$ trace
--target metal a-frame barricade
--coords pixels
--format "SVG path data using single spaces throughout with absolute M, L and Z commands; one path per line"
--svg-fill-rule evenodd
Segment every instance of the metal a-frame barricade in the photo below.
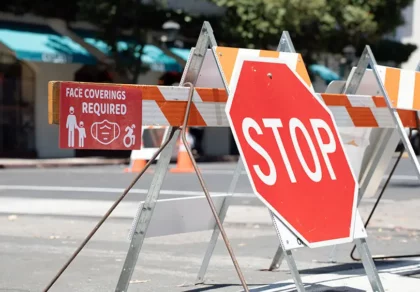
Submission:
M 116 288 L 115 292 L 122 292 L 127 291 L 132 275 L 134 271 L 141 248 L 143 244 L 162 185 L 168 168 L 176 137 L 175 133 L 177 129 L 174 127 L 169 127 L 169 131 L 167 137 L 168 144 L 163 150 L 159 161 L 156 167 L 156 172 L 151 183 L 151 186 L 144 202 L 139 208 L 136 214 L 130 233 L 130 246 Z M 239 277 L 244 290 L 249 292 L 246 282 L 235 257 L 222 224 L 219 219 L 218 211 L 214 205 L 208 190 L 197 166 L 195 160 L 186 140 L 186 129 L 191 109 L 192 104 L 194 96 L 194 87 L 198 85 L 197 83 L 207 50 L 209 46 L 213 47 L 217 45 L 212 29 L 209 23 L 205 22 L 200 33 L 196 46 L 192 51 L 186 65 L 180 82 L 180 86 L 190 83 L 191 91 L 189 95 L 188 102 L 185 112 L 185 119 L 182 128 L 182 139 L 193 165 L 214 216 L 217 225 L 221 232 L 227 248 Z
M 224 222 L 229 207 L 242 171 L 244 171 L 244 167 L 241 156 L 239 157 L 228 191 L 227 197 L 223 199 L 223 202 L 219 217 L 222 223 Z M 196 284 L 204 283 L 205 279 L 205 275 L 207 270 L 213 253 L 216 246 L 217 242 L 220 232 L 217 225 L 215 226 L 205 254 L 196 279 Z M 286 31 L 284 31 L 281 36 L 276 52 L 282 53 L 296 53 L 292 42 L 289 33 Z M 308 86 L 312 87 L 309 77 L 305 69 L 299 72 L 302 78 L 307 82 Z M 300 66 L 304 65 L 300 55 L 293 56 L 296 57 L 296 62 L 300 63 Z M 273 52 L 266 51 L 266 56 L 273 56 Z M 274 224 L 274 218 L 272 212 L 269 210 L 270 215 Z
M 203 283 L 205 275 L 219 235 L 218 227 L 215 226 L 214 230 L 201 266 L 197 278 L 196 283 Z M 230 200 L 233 195 L 240 175 L 243 170 L 242 158 L 240 157 L 236 168 L 233 177 L 231 184 L 229 188 L 228 196 L 224 200 L 220 214 L 220 220 L 223 222 L 227 212 L 230 204 Z M 288 32 L 284 31 L 279 42 L 277 49 L 278 52 L 296 53 L 293 43 Z M 274 256 L 271 264 L 268 270 L 273 270 L 279 267 L 279 265 L 284 256 L 284 254 L 281 246 L 280 245 Z M 302 73 L 301 69 L 300 75 L 306 80 L 308 85 L 313 89 L 313 88 L 306 71 Z M 331 91 L 331 90 L 327 93 L 346 93 L 351 94 L 354 93 L 350 91 L 344 92 L 340 90 Z M 275 222 L 273 215 L 271 211 L 269 212 L 274 224 Z M 303 60 L 299 60 L 301 66 L 304 66 Z M 270 56 L 269 52 L 266 56 Z
M 386 128 L 397 129 L 398 133 L 409 153 L 411 159 L 418 171 L 419 164 L 403 127 L 410 127 L 418 123 L 418 118 L 415 111 L 420 110 L 420 95 L 417 97 L 414 89 L 411 95 L 404 92 L 400 93 L 401 89 L 392 95 L 388 94 L 387 81 L 391 83 L 400 82 L 399 78 L 395 78 L 392 70 L 400 70 L 393 68 L 389 68 L 377 65 L 369 46 L 366 46 L 355 72 L 354 77 L 349 84 L 343 91 L 348 96 L 343 98 L 343 94 L 338 95 L 328 94 L 319 94 L 319 96 L 329 107 L 334 116 L 338 126 L 362 128 Z M 284 257 L 287 261 L 290 270 L 298 291 L 306 291 L 302 282 L 292 255 L 291 250 L 305 246 L 276 216 L 275 219 L 275 224 L 281 243 L 281 249 L 279 258 Z M 358 213 L 355 225 L 355 229 L 354 240 L 361 256 L 362 262 L 374 292 L 375 291 L 384 291 L 365 238 L 367 236 L 360 216 Z M 351 92 L 356 92 L 365 73 L 369 64 L 372 69 L 373 75 L 379 85 L 382 96 L 350 95 Z M 359 193 L 358 204 L 360 203 L 360 197 L 363 196 L 365 185 L 362 185 Z M 386 74 L 389 74 L 387 80 L 384 80 Z M 363 173 L 362 178 L 367 177 Z M 337 118 L 344 119 L 339 121 Z M 398 89 L 402 86 L 399 84 Z
M 418 111 L 420 98 L 418 83 L 420 83 L 420 61 L 415 70 L 400 69 L 396 68 L 381 66 L 377 66 L 377 72 L 380 73 L 380 78 L 385 89 L 389 88 L 391 92 L 390 97 L 392 103 L 402 108 L 415 107 Z M 362 177 L 364 184 L 362 184 L 364 191 L 360 197 L 360 201 L 364 196 L 369 197 L 374 195 L 379 187 L 381 179 L 390 163 L 397 145 L 402 140 L 398 134 L 398 129 L 389 129 L 388 132 L 381 133 L 378 140 L 377 146 L 368 154 L 370 158 L 366 162 L 366 168 Z M 378 205 L 398 164 L 403 153 L 407 151 L 415 168 L 417 177 L 420 179 L 420 171 L 416 157 L 410 143 L 408 149 L 403 140 L 404 146 L 396 160 L 381 191 L 372 208 L 364 225 L 366 229 Z M 418 252 L 413 254 L 385 255 L 372 256 L 374 260 L 379 260 L 415 257 L 420 257 Z M 420 130 L 420 120 L 419 112 L 410 114 L 414 115 L 415 123 L 407 126 L 410 128 L 410 135 L 412 129 Z M 386 79 L 387 71 L 398 76 L 398 78 Z M 354 246 L 349 256 L 354 260 L 361 260 L 354 256 L 355 249 Z M 403 111 L 399 111 L 399 116 L 406 115 L 410 113 Z M 366 73 L 377 76 L 374 70 L 370 70 Z M 356 67 L 351 72 L 355 72 Z
M 281 234 L 287 238 L 283 243 L 282 248 L 285 252 L 286 257 L 294 279 L 299 291 L 305 291 L 292 255 L 290 250 L 296 248 L 302 247 L 302 243 L 276 218 L 272 215 L 273 220 L 279 235 Z M 366 235 L 360 216 L 358 215 L 357 227 L 358 231 L 355 237 L 360 239 L 358 246 L 364 255 L 364 263 L 370 282 L 376 291 L 383 291 L 382 285 L 371 258 L 366 242 L 364 238 Z M 243 53 L 255 54 L 259 50 L 252 50 L 231 48 L 214 47 L 210 51 L 213 53 L 222 75 L 223 81 L 227 92 L 229 92 L 229 79 L 233 69 L 232 64 L 226 65 L 221 60 L 224 56 L 228 58 L 237 55 L 239 50 Z M 229 205 L 227 201 L 231 196 L 242 169 L 242 164 L 239 162 L 235 172 L 229 192 L 229 195 L 225 198 L 219 215 L 220 221 L 224 219 Z M 215 242 L 210 242 L 209 248 L 204 259 L 202 267 L 199 272 L 198 281 L 202 280 L 204 277 L 200 278 L 205 272 L 216 242 L 218 235 L 218 229 L 215 228 L 212 238 Z M 279 56 L 278 52 L 264 51 L 261 55 L 268 57 Z M 288 35 L 284 34 L 279 46 L 288 46 L 287 39 Z M 133 266 L 133 261 L 124 266 L 123 272 Z M 141 220 L 137 219 L 134 225 L 138 231 Z M 196 84 L 199 86 L 209 86 L 197 80 Z M 201 72 L 198 74 L 206 74 L 210 71 L 206 65 L 206 72 Z M 195 53 L 193 48 L 192 56 L 194 57 Z M 206 57 L 202 63 L 206 63 Z M 141 217 L 141 211 L 137 217 Z M 293 242 L 298 243 L 298 246 L 292 243 Z M 133 257 L 127 256 L 127 260 Z M 295 52 L 291 54 L 297 56 Z M 133 236 L 131 246 L 133 246 Z M 205 77 L 201 79 L 207 79 Z M 295 238 L 292 240 L 288 239 Z
M 143 86 L 131 85 L 142 92 L 144 100 L 151 99 L 151 103 L 143 103 L 143 125 L 158 125 L 169 126 L 169 134 L 159 151 L 152 157 L 143 170 L 111 207 L 52 281 L 44 292 L 49 289 L 79 253 L 147 169 L 160 153 L 161 154 L 152 183 L 145 201 L 141 205 L 137 218 L 130 246 L 117 286 L 116 291 L 126 291 L 140 252 L 143 242 L 146 237 L 153 213 L 158 202 L 158 197 L 169 163 L 173 148 L 177 138 L 178 131 L 182 128 L 182 141 L 187 145 L 185 133 L 186 126 L 229 126 L 224 111 L 224 105 L 226 101 L 226 92 L 229 87 L 225 86 L 225 90 L 218 88 L 195 89 L 192 84 L 197 84 L 209 45 L 211 45 L 211 56 L 216 59 L 218 68 L 225 74 L 221 74 L 224 84 L 228 84 L 226 76 L 226 63 L 220 60 L 221 56 L 234 52 L 238 52 L 238 48 L 229 48 L 217 47 L 210 25 L 204 23 L 197 45 L 188 62 L 181 85 L 190 85 L 188 92 L 184 86 L 176 87 L 169 87 Z M 194 162 L 194 167 L 204 191 L 212 213 L 228 249 L 244 289 L 248 291 L 247 286 L 223 228 L 218 212 L 206 187 L 200 172 Z M 291 271 L 299 291 L 305 291 L 289 248 L 301 247 L 301 242 L 294 237 L 296 240 L 282 242 Z M 372 262 L 365 242 L 361 241 L 361 250 L 365 251 L 363 260 L 372 284 L 378 287 L 376 291 L 382 291 L 379 277 Z M 292 233 L 274 217 L 276 228 L 285 227 L 284 231 L 279 231 L 280 238 L 294 238 Z M 277 51 L 260 51 L 266 56 L 282 58 Z M 363 229 L 355 236 L 364 238 L 365 234 Z M 54 89 L 54 83 L 49 86 L 51 92 L 60 92 Z M 338 121 L 338 126 L 343 124 L 338 115 L 334 118 Z M 190 149 L 186 146 L 192 161 L 195 162 Z M 169 115 L 157 114 L 163 111 L 170 111 Z M 248 53 L 255 54 L 259 50 L 248 50 Z M 206 94 L 200 96 L 200 91 L 211 92 Z M 300 69 L 305 69 L 302 61 Z M 328 96 L 318 96 L 325 100 Z M 289 54 L 294 56 L 299 58 L 298 54 Z M 147 94 L 153 95 L 147 99 Z M 108 85 L 109 87 L 122 85 Z M 288 60 L 283 60 L 286 64 Z M 58 118 L 54 116 L 52 120 Z
M 142 170 L 109 209 L 76 250 L 49 283 L 43 291 L 48 291 L 91 239 L 98 230 L 153 162 L 160 156 L 146 199 L 140 205 L 130 246 L 115 291 L 127 291 L 140 251 L 146 235 L 155 236 L 174 234 L 172 230 L 163 231 L 155 226 L 154 231 L 158 234 L 149 234 L 148 229 L 154 212 L 156 206 L 163 206 L 155 213 L 161 213 L 161 218 L 173 215 L 184 218 L 183 211 L 177 210 L 171 213 L 174 208 L 164 207 L 165 203 L 171 204 L 171 207 L 179 207 L 186 212 L 190 198 L 157 201 L 170 162 L 174 147 L 178 139 L 178 134 L 181 129 L 181 139 L 187 151 L 204 192 L 214 220 L 220 229 L 238 276 L 245 291 L 249 291 L 245 280 L 223 227 L 218 216 L 221 204 L 215 205 L 206 186 L 203 178 L 198 168 L 186 137 L 187 126 L 224 126 L 228 126 L 227 120 L 224 116 L 224 106 L 227 98 L 226 91 L 219 88 L 205 88 L 197 89 L 195 85 L 208 47 L 217 45 L 211 28 L 208 22 L 204 22 L 193 55 L 188 62 L 179 86 L 163 86 L 100 84 L 104 87 L 134 87 L 138 92 L 138 96 L 142 96 L 143 126 L 163 126 L 168 127 L 168 132 L 161 147 L 153 155 Z M 70 82 L 50 81 L 49 86 L 49 124 L 59 124 L 60 87 L 64 83 L 82 83 L 80 82 Z M 190 219 L 192 226 L 174 226 L 183 229 L 180 233 L 203 230 L 203 224 L 197 226 L 194 216 L 203 216 L 203 208 L 191 214 Z M 215 225 L 207 222 L 205 230 L 212 229 Z M 203 200 L 194 196 L 191 200 Z M 167 225 L 174 227 L 172 220 Z M 191 204 L 189 210 L 195 210 L 196 205 L 192 208 Z M 174 200 L 179 205 L 173 205 Z
M 219 68 L 226 91 L 229 92 L 230 88 L 229 80 L 235 68 L 236 58 L 240 53 L 244 58 L 244 55 L 253 56 L 257 54 L 262 57 L 283 58 L 283 62 L 290 66 L 290 57 L 287 61 L 279 52 L 271 51 L 264 51 L 244 49 L 220 47 L 213 45 L 210 50 L 205 50 L 211 52 L 210 56 L 214 57 Z M 299 292 L 306 291 L 302 282 L 292 254 L 290 250 L 296 248 L 303 247 L 302 242 L 298 239 L 274 216 L 272 216 L 276 228 L 278 232 L 285 255 L 294 280 Z M 384 291 L 375 267 L 371 258 L 367 244 L 364 240 L 366 234 L 359 214 L 357 213 L 355 238 L 361 241 L 358 246 L 363 253 L 363 261 L 370 281 L 375 291 Z M 130 277 L 124 277 L 125 274 L 134 268 L 138 254 L 129 252 L 121 276 L 124 278 L 122 282 L 127 283 Z M 146 209 L 143 207 L 137 221 L 130 246 L 131 247 L 139 246 L 135 241 L 137 233 L 145 234 L 141 227 L 145 222 L 140 218 Z M 239 176 L 240 164 L 238 164 L 236 175 L 233 180 L 235 182 Z M 299 54 L 293 53 L 289 53 L 289 57 L 294 56 L 301 59 Z M 190 61 L 196 56 L 197 47 L 193 52 Z M 302 60 L 300 60 L 301 71 L 303 66 L 305 72 L 307 73 Z M 199 73 L 199 75 L 207 73 L 212 70 L 207 70 Z M 195 85 L 203 85 L 197 79 Z M 205 55 L 200 55 L 204 57 L 203 63 L 206 63 Z M 219 218 L 218 228 L 220 228 L 221 223 Z M 309 76 L 306 76 L 308 81 L 310 84 Z M 223 229 L 220 230 L 223 236 Z M 232 65 L 232 56 L 234 60 Z M 223 60 L 229 60 L 227 63 Z M 117 290 L 121 292 L 126 290 Z M 296 67 L 296 71 L 300 70 Z M 137 248 L 137 252 L 141 251 Z M 188 73 L 183 75 L 188 76 Z
M 365 64 L 360 64 L 352 69 L 347 82 L 343 81 L 333 81 L 329 86 L 327 91 L 336 92 L 342 91 L 346 88 L 357 88 L 356 94 L 380 95 L 389 89 L 393 93 L 390 99 L 393 104 L 398 100 L 396 89 L 402 99 L 410 101 L 416 99 L 415 93 L 412 82 L 418 78 L 414 75 L 420 76 L 412 70 L 403 70 L 395 68 L 377 65 L 374 61 L 373 54 L 366 49 L 362 57 L 370 60 L 369 64 L 372 68 L 374 64 L 376 69 L 366 69 L 360 76 L 360 66 L 365 66 Z M 363 197 L 373 197 L 377 192 L 394 155 L 398 143 L 402 141 L 405 147 L 403 136 L 409 139 L 404 131 L 404 135 L 399 127 L 393 128 L 377 128 L 373 129 L 370 135 L 371 145 L 366 149 L 359 177 L 360 188 L 359 205 Z M 418 112 L 414 112 L 409 110 L 411 108 L 419 109 L 413 105 L 405 106 L 399 104 L 400 109 L 395 110 L 405 126 L 410 129 L 415 128 L 419 129 L 419 119 Z M 364 225 L 366 229 L 375 211 L 390 180 L 392 175 L 396 168 L 403 152 L 401 152 L 393 166 L 383 187 Z M 387 123 L 392 114 L 380 112 L 378 109 L 370 114 L 378 118 L 378 123 Z M 403 255 L 384 255 L 371 257 L 375 260 L 394 258 L 414 257 L 418 257 L 420 254 L 407 254 Z M 417 160 L 414 155 L 410 155 L 410 159 L 413 163 L 418 177 L 420 178 L 420 174 Z M 400 84 L 400 77 L 406 80 L 405 84 L 409 86 L 405 89 L 401 90 Z M 335 253 L 337 247 L 335 246 L 330 255 L 330 261 L 334 262 Z M 351 249 L 350 257 L 354 260 L 361 260 L 354 257 L 356 246 Z M 385 79 L 385 72 L 391 70 L 394 77 Z M 410 143 L 409 148 L 403 148 L 410 152 L 414 153 Z M 419 71 L 420 66 L 417 66 L 416 71 Z M 399 76 L 396 79 L 395 74 Z
M 371 128 L 371 145 L 366 149 L 363 162 L 361 166 L 359 177 L 360 192 L 358 205 L 364 196 L 373 196 L 378 189 L 387 168 L 391 161 L 398 142 L 402 140 L 405 146 L 406 144 L 404 141 L 407 136 L 403 129 L 398 126 L 394 128 L 385 127 L 383 128 L 379 127 Z M 385 71 L 386 67 L 377 65 L 372 52 L 369 47 L 366 47 L 360 59 L 358 66 L 353 68 L 347 81 L 332 81 L 326 89 L 326 93 L 337 94 L 383 95 L 386 90 L 384 82 L 378 74 L 378 70 L 367 69 L 368 66 L 376 66 Z M 398 112 L 408 127 L 418 127 L 418 119 L 415 118 L 418 113 L 412 111 L 413 107 L 408 106 L 407 111 L 394 109 L 391 111 Z M 283 248 L 280 245 L 274 256 L 271 264 L 268 270 L 274 270 L 279 268 L 284 256 Z M 391 114 L 384 112 L 385 108 L 381 107 L 367 114 L 378 118 L 378 123 L 387 123 Z M 417 175 L 420 179 L 420 171 L 417 160 L 414 155 L 409 155 L 416 169 Z M 294 50 L 294 47 L 290 37 L 284 39 L 283 45 L 287 48 Z M 329 260 L 334 263 L 334 257 L 337 246 L 334 246 Z M 368 128 L 368 121 L 359 121 L 358 125 Z M 388 257 L 380 256 L 373 256 L 373 259 L 383 259 Z M 354 260 L 353 254 L 357 246 L 355 245 L 352 250 L 351 256 Z M 415 70 L 419 72 L 420 66 L 420 62 Z M 414 153 L 410 143 L 408 148 Z M 376 204 L 372 210 L 372 214 L 375 210 Z M 367 228 L 368 220 L 364 227 Z M 355 105 L 359 102 L 363 101 L 355 101 Z M 411 256 L 418 256 L 418 253 Z M 371 111 L 367 108 L 363 110 Z M 396 257 L 405 257 L 402 255 Z M 378 81 L 382 80 L 382 84 Z M 392 80 L 388 82 L 396 82 Z
M 190 80 L 193 71 L 195 75 L 195 85 L 198 87 L 224 88 L 227 94 L 229 91 L 229 82 L 226 77 L 224 72 L 231 74 L 233 69 L 231 60 L 238 54 L 239 50 L 243 53 L 271 56 L 276 55 L 276 51 L 266 51 L 220 47 L 218 48 L 209 23 L 204 23 L 205 33 L 201 33 L 196 47 L 192 49 L 181 80 Z M 156 202 L 162 181 L 157 186 L 152 180 L 152 186 L 156 186 L 157 189 L 155 198 L 150 198 L 149 193 L 143 205 L 139 208 L 133 222 L 129 237 L 131 241 L 130 248 L 117 287 L 117 291 L 125 291 L 123 287 L 127 287 L 129 280 L 128 274 L 133 271 L 141 246 L 146 235 L 147 226 L 151 219 L 147 214 L 148 213 L 144 206 L 149 205 L 149 202 Z M 226 197 L 221 198 L 222 204 L 219 213 L 220 221 L 223 222 L 229 204 L 228 199 L 232 195 L 238 179 L 242 170 L 241 162 L 239 161 L 232 180 L 231 186 Z M 216 223 L 208 250 L 203 261 L 208 263 L 202 265 L 199 274 L 203 273 L 203 267 L 206 269 L 220 232 L 219 226 Z M 290 54 L 295 58 L 294 62 L 297 67 L 300 63 L 300 70 L 303 78 L 308 82 L 308 86 L 312 86 L 300 55 L 296 54 Z M 279 44 L 279 51 L 284 44 L 286 44 L 285 39 L 290 37 L 285 32 L 281 38 Z M 197 59 L 201 57 L 201 63 L 199 67 Z M 205 37 L 207 37 L 207 43 L 203 46 Z M 156 169 L 157 174 L 159 171 L 159 162 Z M 216 117 L 216 119 L 227 119 L 224 117 Z M 207 70 L 201 70 L 202 65 Z M 209 43 L 211 48 L 207 48 Z

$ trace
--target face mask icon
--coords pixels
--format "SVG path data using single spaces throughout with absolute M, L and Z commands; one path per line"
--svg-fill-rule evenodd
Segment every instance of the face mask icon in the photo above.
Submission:
M 118 124 L 116 123 L 109 122 L 108 120 L 105 120 L 101 122 L 96 122 L 92 124 L 91 129 L 91 133 L 93 138 L 103 145 L 107 145 L 111 143 L 119 137 L 120 133 L 120 128 Z

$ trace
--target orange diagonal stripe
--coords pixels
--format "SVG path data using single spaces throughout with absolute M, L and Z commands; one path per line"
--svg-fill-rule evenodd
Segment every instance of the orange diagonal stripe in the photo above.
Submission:
M 417 127 L 416 118 L 417 120 L 417 114 L 415 111 L 405 110 L 397 110 L 397 111 L 404 126 L 405 127 L 409 127 L 413 128 Z
M 203 102 L 227 102 L 227 98 L 228 98 L 226 91 L 224 89 L 214 88 L 195 88 L 197 92 L 200 96 Z
M 413 109 L 420 110 L 420 73 L 418 72 L 416 72 L 415 77 L 414 94 Z
M 352 107 L 352 106 L 347 96 L 348 95 L 338 94 L 321 94 L 321 96 L 327 106 L 339 106 Z
M 400 69 L 394 68 L 385 68 L 386 71 L 384 84 L 387 91 L 389 97 L 394 107 L 397 105 L 398 101 L 398 96 L 400 80 Z
M 186 108 L 187 106 L 187 102 L 175 101 L 158 101 L 157 103 L 162 112 L 165 116 L 171 126 L 181 126 L 184 120 Z M 188 126 L 206 126 L 206 124 L 200 113 L 196 107 L 194 103 L 191 103 L 191 109 L 189 115 Z
M 386 102 L 383 96 L 372 96 L 372 98 L 377 108 L 378 107 L 387 107 Z
M 141 88 L 143 101 L 144 100 L 147 100 L 164 101 L 165 99 L 158 87 L 154 86 L 145 86 Z
M 216 53 L 223 71 L 227 84 L 230 84 L 231 77 L 239 50 L 238 48 L 222 47 L 216 47 Z
M 354 108 L 348 107 L 347 110 L 353 122 L 356 127 L 378 127 L 378 124 L 370 108 L 366 108 L 356 107 Z

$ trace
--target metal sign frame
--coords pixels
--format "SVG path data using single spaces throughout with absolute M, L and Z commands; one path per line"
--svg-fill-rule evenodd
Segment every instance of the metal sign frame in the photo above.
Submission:
M 144 241 L 148 227 L 152 218 L 152 216 L 170 161 L 174 145 L 177 139 L 177 135 L 173 135 L 170 140 L 167 146 L 165 147 L 157 164 L 155 174 L 152 180 L 151 185 L 144 203 L 138 211 L 134 220 L 132 236 L 129 249 L 115 290 L 117 292 L 123 292 L 127 291 L 128 287 Z M 217 46 L 213 31 L 209 23 L 204 21 L 193 55 L 186 65 L 181 79 L 180 86 L 187 84 L 193 89 L 201 70 L 206 52 L 209 47 Z M 193 163 L 196 172 L 204 191 L 215 218 L 218 228 L 222 234 L 225 243 L 243 287 L 245 291 L 249 291 L 245 280 L 227 237 L 204 181 L 186 142 L 185 133 L 190 108 L 193 95 L 191 89 L 191 94 L 189 97 L 182 134 L 183 141 L 186 148 Z M 169 127 L 167 132 L 171 133 L 175 132 L 179 129 L 173 127 Z
M 224 200 L 219 216 L 222 223 L 224 222 L 227 212 L 232 200 L 239 178 L 241 174 L 244 169 L 243 159 L 240 155 L 228 190 L 228 196 Z M 196 279 L 196 284 L 200 284 L 204 283 L 205 275 L 207 270 L 219 236 L 220 232 L 217 226 L 215 226 L 205 254 Z M 289 33 L 286 31 L 284 31 L 281 36 L 277 49 L 278 52 L 295 52 Z M 274 223 L 273 213 L 269 210 L 270 215 Z M 229 88 L 225 82 L 225 88 L 229 94 Z
M 223 74 L 214 49 L 217 45 L 211 26 L 208 22 L 204 22 L 197 44 L 185 68 L 180 85 L 190 87 L 184 118 L 182 125 L 168 127 L 168 133 L 164 143 L 148 162 L 144 168 L 125 191 L 115 202 L 72 256 L 66 263 L 49 285 L 45 291 L 49 289 L 74 259 L 126 195 L 155 159 L 160 155 L 154 176 L 145 201 L 141 205 L 136 215 L 133 226 L 133 232 L 128 252 L 115 291 L 122 292 L 127 290 L 147 232 L 171 158 L 174 146 L 178 138 L 179 130 L 182 129 L 181 134 L 182 140 L 189 155 L 215 220 L 217 227 L 212 231 L 216 242 L 220 232 L 245 291 L 249 291 L 222 224 L 230 202 L 226 199 L 219 213 L 216 209 L 190 149 L 186 140 L 186 132 L 194 91 L 194 86 L 197 82 L 207 51 L 210 46 L 226 91 L 229 92 L 229 86 Z M 366 240 L 364 238 L 356 240 L 357 247 L 362 256 L 362 261 L 371 284 L 375 291 L 380 292 L 384 291 L 367 245 Z M 291 250 L 285 246 L 279 233 L 281 251 L 286 259 L 299 292 L 305 291 L 297 268 Z M 237 165 L 228 194 L 233 194 L 243 166 L 242 159 Z M 280 40 L 279 49 L 288 50 L 295 50 L 286 31 Z M 369 63 L 363 59 L 358 63 L 363 62 L 356 71 L 355 77 L 360 77 L 359 83 Z M 397 115 L 392 117 L 400 130 L 402 125 L 397 112 L 390 107 L 389 97 L 384 94 L 389 109 Z M 214 248 L 211 241 L 209 247 L 210 252 L 208 257 L 209 261 Z M 355 89 L 347 88 L 344 92 L 349 93 L 353 90 L 357 90 L 358 84 Z M 276 227 L 277 218 L 271 213 Z M 207 262 L 203 273 L 203 277 L 208 264 Z M 402 129 L 401 135 L 406 134 Z
M 383 129 L 383 131 L 387 131 L 380 138 L 382 139 L 379 143 L 378 147 L 373 151 L 373 155 L 369 162 L 369 168 L 365 170 L 364 177 L 365 181 L 364 185 L 368 185 L 370 179 L 377 170 L 380 163 L 379 159 L 386 155 L 390 152 L 394 152 L 393 148 L 386 151 L 385 149 L 389 144 L 394 145 L 394 143 L 390 143 L 391 139 L 392 139 L 391 135 L 396 132 L 396 129 Z M 383 188 L 382 189 L 380 194 L 370 212 L 364 225 L 367 229 L 367 227 L 379 203 L 398 164 L 402 155 L 408 149 L 403 148 L 393 167 Z M 420 256 L 420 254 L 415 254 L 389 255 L 373 256 L 374 260 L 394 258 L 401 258 L 416 257 Z M 420 113 L 418 112 L 416 113 L 417 119 L 417 129 L 419 135 L 420 133 Z M 353 247 L 350 253 L 350 257 L 354 260 L 361 260 L 354 257 L 355 247 Z M 416 73 L 420 71 L 420 61 L 415 69 Z M 390 163 L 383 165 L 380 169 L 386 168 Z M 419 169 L 416 167 L 417 175 L 420 179 Z M 360 196 L 359 203 L 362 200 L 363 194 Z M 367 190 L 367 186 L 363 189 Z M 399 138 L 398 141 L 402 141 Z M 417 164 L 414 162 L 415 166 Z
M 392 107 L 388 94 L 377 70 L 377 64 L 373 54 L 369 46 L 366 46 L 361 56 L 353 74 L 347 82 L 344 82 L 329 92 L 332 93 L 356 94 L 363 79 L 365 73 L 370 65 L 381 92 L 387 102 L 388 107 L 396 125 L 396 128 L 382 128 L 375 143 L 374 148 L 364 167 L 360 170 L 359 181 L 360 187 L 358 205 L 369 188 L 371 193 L 377 190 L 382 177 L 378 178 L 378 175 L 381 176 L 388 166 L 390 160 L 386 157 L 389 153 L 393 153 L 395 148 L 393 147 L 397 138 L 404 143 L 404 145 L 409 153 L 410 158 L 415 167 L 417 176 L 420 178 L 420 169 L 418 161 L 415 155 L 410 142 L 402 124 L 396 109 Z M 268 270 L 272 271 L 279 268 L 284 257 L 284 253 L 280 245 L 274 256 L 271 264 Z M 334 256 L 337 246 L 334 246 L 329 260 L 334 263 Z M 420 71 L 420 61 L 417 66 L 416 71 Z M 294 48 L 290 38 L 288 39 L 291 45 L 287 46 Z M 357 247 L 357 243 L 353 248 L 352 253 Z M 370 257 L 376 259 L 380 257 Z
M 367 275 L 373 289 L 378 292 L 383 292 L 384 290 L 375 266 L 366 241 L 365 238 L 360 238 L 355 240 L 357 246 L 359 251 L 362 255 L 363 264 Z M 287 262 L 297 289 L 300 292 L 304 292 L 305 290 L 304 286 L 291 250 L 284 247 L 283 241 L 277 228 L 276 219 L 273 213 L 269 211 L 280 240 L 280 245 L 272 262 L 285 258 Z M 204 283 L 204 276 L 208 267 L 209 262 L 215 247 L 219 233 L 217 225 L 214 230 L 201 266 L 196 280 L 196 284 Z M 242 158 L 240 157 L 233 176 L 228 195 L 224 200 L 221 211 L 219 215 L 222 223 L 225 217 L 238 180 L 243 168 Z M 283 50 L 289 52 L 295 52 L 288 32 L 283 32 L 283 33 L 278 46 L 278 50 Z M 226 90 L 229 94 L 227 82 L 224 80 Z M 350 90 L 348 90 L 343 93 L 351 94 Z
M 368 162 L 366 167 L 362 169 L 360 175 L 361 179 L 358 206 L 374 174 L 378 172 L 378 167 L 384 155 L 384 149 L 389 146 L 392 135 L 396 132 L 406 148 L 408 152 L 409 156 L 415 167 L 417 176 L 420 178 L 420 166 L 414 152 L 397 111 L 392 105 L 384 84 L 381 79 L 377 68 L 377 64 L 373 54 L 369 46 L 366 46 L 362 54 L 354 74 L 341 92 L 345 94 L 355 94 L 369 65 L 370 66 L 386 102 L 391 115 L 396 126 L 396 129 L 383 129 L 372 155 Z M 355 246 L 358 250 L 366 272 L 370 281 L 372 288 L 376 291 L 383 291 L 383 289 L 373 261 L 374 257 L 370 253 L 366 240 L 364 239 L 355 239 Z M 284 246 L 280 245 L 274 257 L 269 269 L 270 270 L 278 268 L 283 258 L 286 258 L 290 269 L 291 256 L 291 252 L 285 251 Z M 296 282 L 296 275 L 294 277 L 299 292 L 304 290 L 303 286 Z M 420 69 L 420 62 L 417 68 Z M 296 266 L 292 261 L 292 266 Z

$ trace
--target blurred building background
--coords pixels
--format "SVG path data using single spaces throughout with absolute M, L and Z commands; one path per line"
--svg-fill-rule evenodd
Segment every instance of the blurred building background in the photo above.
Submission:
M 81 151 L 58 148 L 58 127 L 49 125 L 47 118 L 47 107 L 48 80 L 100 82 L 119 82 L 118 77 L 104 65 L 111 52 L 104 42 L 96 38 L 96 27 L 90 23 L 73 21 L 68 27 L 63 20 L 24 14 L 0 13 L 0 157 L 39 158 L 71 157 L 88 155 L 129 156 L 131 152 Z M 169 55 L 159 47 L 152 44 L 145 46 L 141 59 L 144 66 L 148 67 L 147 71 L 140 73 L 137 79 L 140 84 L 177 84 L 190 51 L 196 40 L 181 37 L 170 40 Z M 327 55 L 317 64 L 312 64 L 309 69 L 317 92 L 322 92 L 330 81 L 345 78 L 348 71 L 357 60 L 355 49 L 350 47 L 339 57 Z M 208 128 L 203 131 L 202 151 L 204 155 L 219 155 L 238 154 L 229 128 Z M 413 4 L 406 8 L 403 13 L 407 23 L 397 29 L 392 38 L 404 42 L 420 45 L 420 0 L 415 0 Z M 214 15 L 223 15 L 226 10 L 206 1 L 189 0 L 185 1 L 169 0 L 168 5 L 174 10 L 182 10 L 197 14 Z M 414 68 L 420 59 L 420 50 L 416 50 L 407 61 L 400 65 L 404 68 Z M 176 30 L 177 23 L 167 23 L 168 31 Z M 128 46 L 123 38 L 118 45 Z M 168 37 L 164 35 L 162 41 L 168 41 Z

